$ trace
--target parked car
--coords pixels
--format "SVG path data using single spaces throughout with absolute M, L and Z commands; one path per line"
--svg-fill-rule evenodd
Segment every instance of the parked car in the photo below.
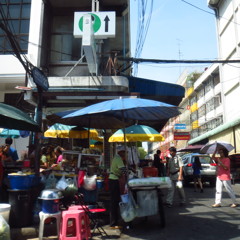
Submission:
M 193 181 L 193 170 L 192 165 L 196 156 L 198 156 L 200 160 L 202 168 L 201 172 L 202 182 L 209 182 L 211 186 L 215 186 L 216 182 L 216 168 L 217 164 L 215 162 L 210 156 L 211 155 L 196 153 L 188 153 L 190 154 L 183 155 L 182 158 L 184 166 L 183 165 L 184 184 L 186 185 Z
M 240 153 L 237 153 L 229 155 L 229 157 L 231 161 L 231 167 L 230 172 L 231 170 L 231 176 L 232 182 L 234 185 L 236 180 L 238 180 L 239 182 L 240 178 Z

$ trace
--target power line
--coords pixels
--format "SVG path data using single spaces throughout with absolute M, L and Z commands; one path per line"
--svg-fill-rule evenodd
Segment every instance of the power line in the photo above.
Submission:
M 136 63 L 150 63 L 167 64 L 184 63 L 194 64 L 201 63 L 199 64 L 206 63 L 240 63 L 240 59 L 238 60 L 175 60 L 157 59 L 152 59 L 138 58 L 122 57 L 118 57 L 118 59 L 124 61 L 128 61 Z
M 215 16 L 215 13 L 210 12 L 203 9 L 199 7 L 184 0 L 180 0 L 183 2 L 197 9 L 207 13 Z M 237 25 L 240 25 L 240 23 L 233 21 L 224 17 L 220 15 L 218 15 L 218 17 L 233 23 Z

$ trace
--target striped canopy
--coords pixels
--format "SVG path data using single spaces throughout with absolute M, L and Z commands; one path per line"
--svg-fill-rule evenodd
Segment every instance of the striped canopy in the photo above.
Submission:
M 154 129 L 148 126 L 144 125 L 133 125 L 129 127 L 128 126 L 125 130 L 126 136 L 126 142 L 158 142 L 163 141 L 165 140 L 163 136 L 158 132 Z M 124 129 L 120 129 L 114 133 L 109 139 L 109 142 L 124 142 Z
M 86 139 L 88 138 L 100 140 L 99 139 L 98 133 L 96 129 L 89 129 L 89 131 L 85 128 L 81 128 L 74 126 L 66 125 L 58 123 L 57 123 L 53 125 L 48 129 L 48 130 L 44 132 L 44 137 L 55 138 L 71 138 Z

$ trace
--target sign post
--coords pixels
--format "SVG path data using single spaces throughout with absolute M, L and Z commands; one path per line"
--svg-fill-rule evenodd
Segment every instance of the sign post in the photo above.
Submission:
M 114 12 L 75 12 L 74 15 L 74 33 L 73 33 L 76 38 L 81 38 L 84 34 L 84 15 L 89 15 L 90 13 L 93 23 L 93 31 L 94 37 L 95 39 L 99 39 L 110 38 L 115 37 L 116 25 L 116 13 Z

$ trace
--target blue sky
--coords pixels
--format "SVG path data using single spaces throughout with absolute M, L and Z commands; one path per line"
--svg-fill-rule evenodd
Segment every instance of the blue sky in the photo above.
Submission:
M 217 42 L 215 18 L 213 10 L 207 7 L 207 0 L 186 0 L 186 2 L 179 0 L 154 0 L 153 11 L 150 24 L 147 35 L 140 58 L 155 59 L 192 60 L 212 60 L 217 58 Z M 171 83 L 175 83 L 182 72 L 186 69 L 190 72 L 203 70 L 208 64 L 201 65 L 183 64 L 163 64 L 143 63 L 138 65 L 138 72 L 137 77 L 146 78 Z M 141 0 L 131 0 L 131 33 L 132 55 L 134 57 L 136 43 L 137 27 L 137 21 L 138 3 Z M 201 9 L 198 9 L 190 5 L 191 4 Z M 146 13 L 149 14 L 149 6 Z M 150 3 L 150 0 L 148 0 L 148 7 Z

